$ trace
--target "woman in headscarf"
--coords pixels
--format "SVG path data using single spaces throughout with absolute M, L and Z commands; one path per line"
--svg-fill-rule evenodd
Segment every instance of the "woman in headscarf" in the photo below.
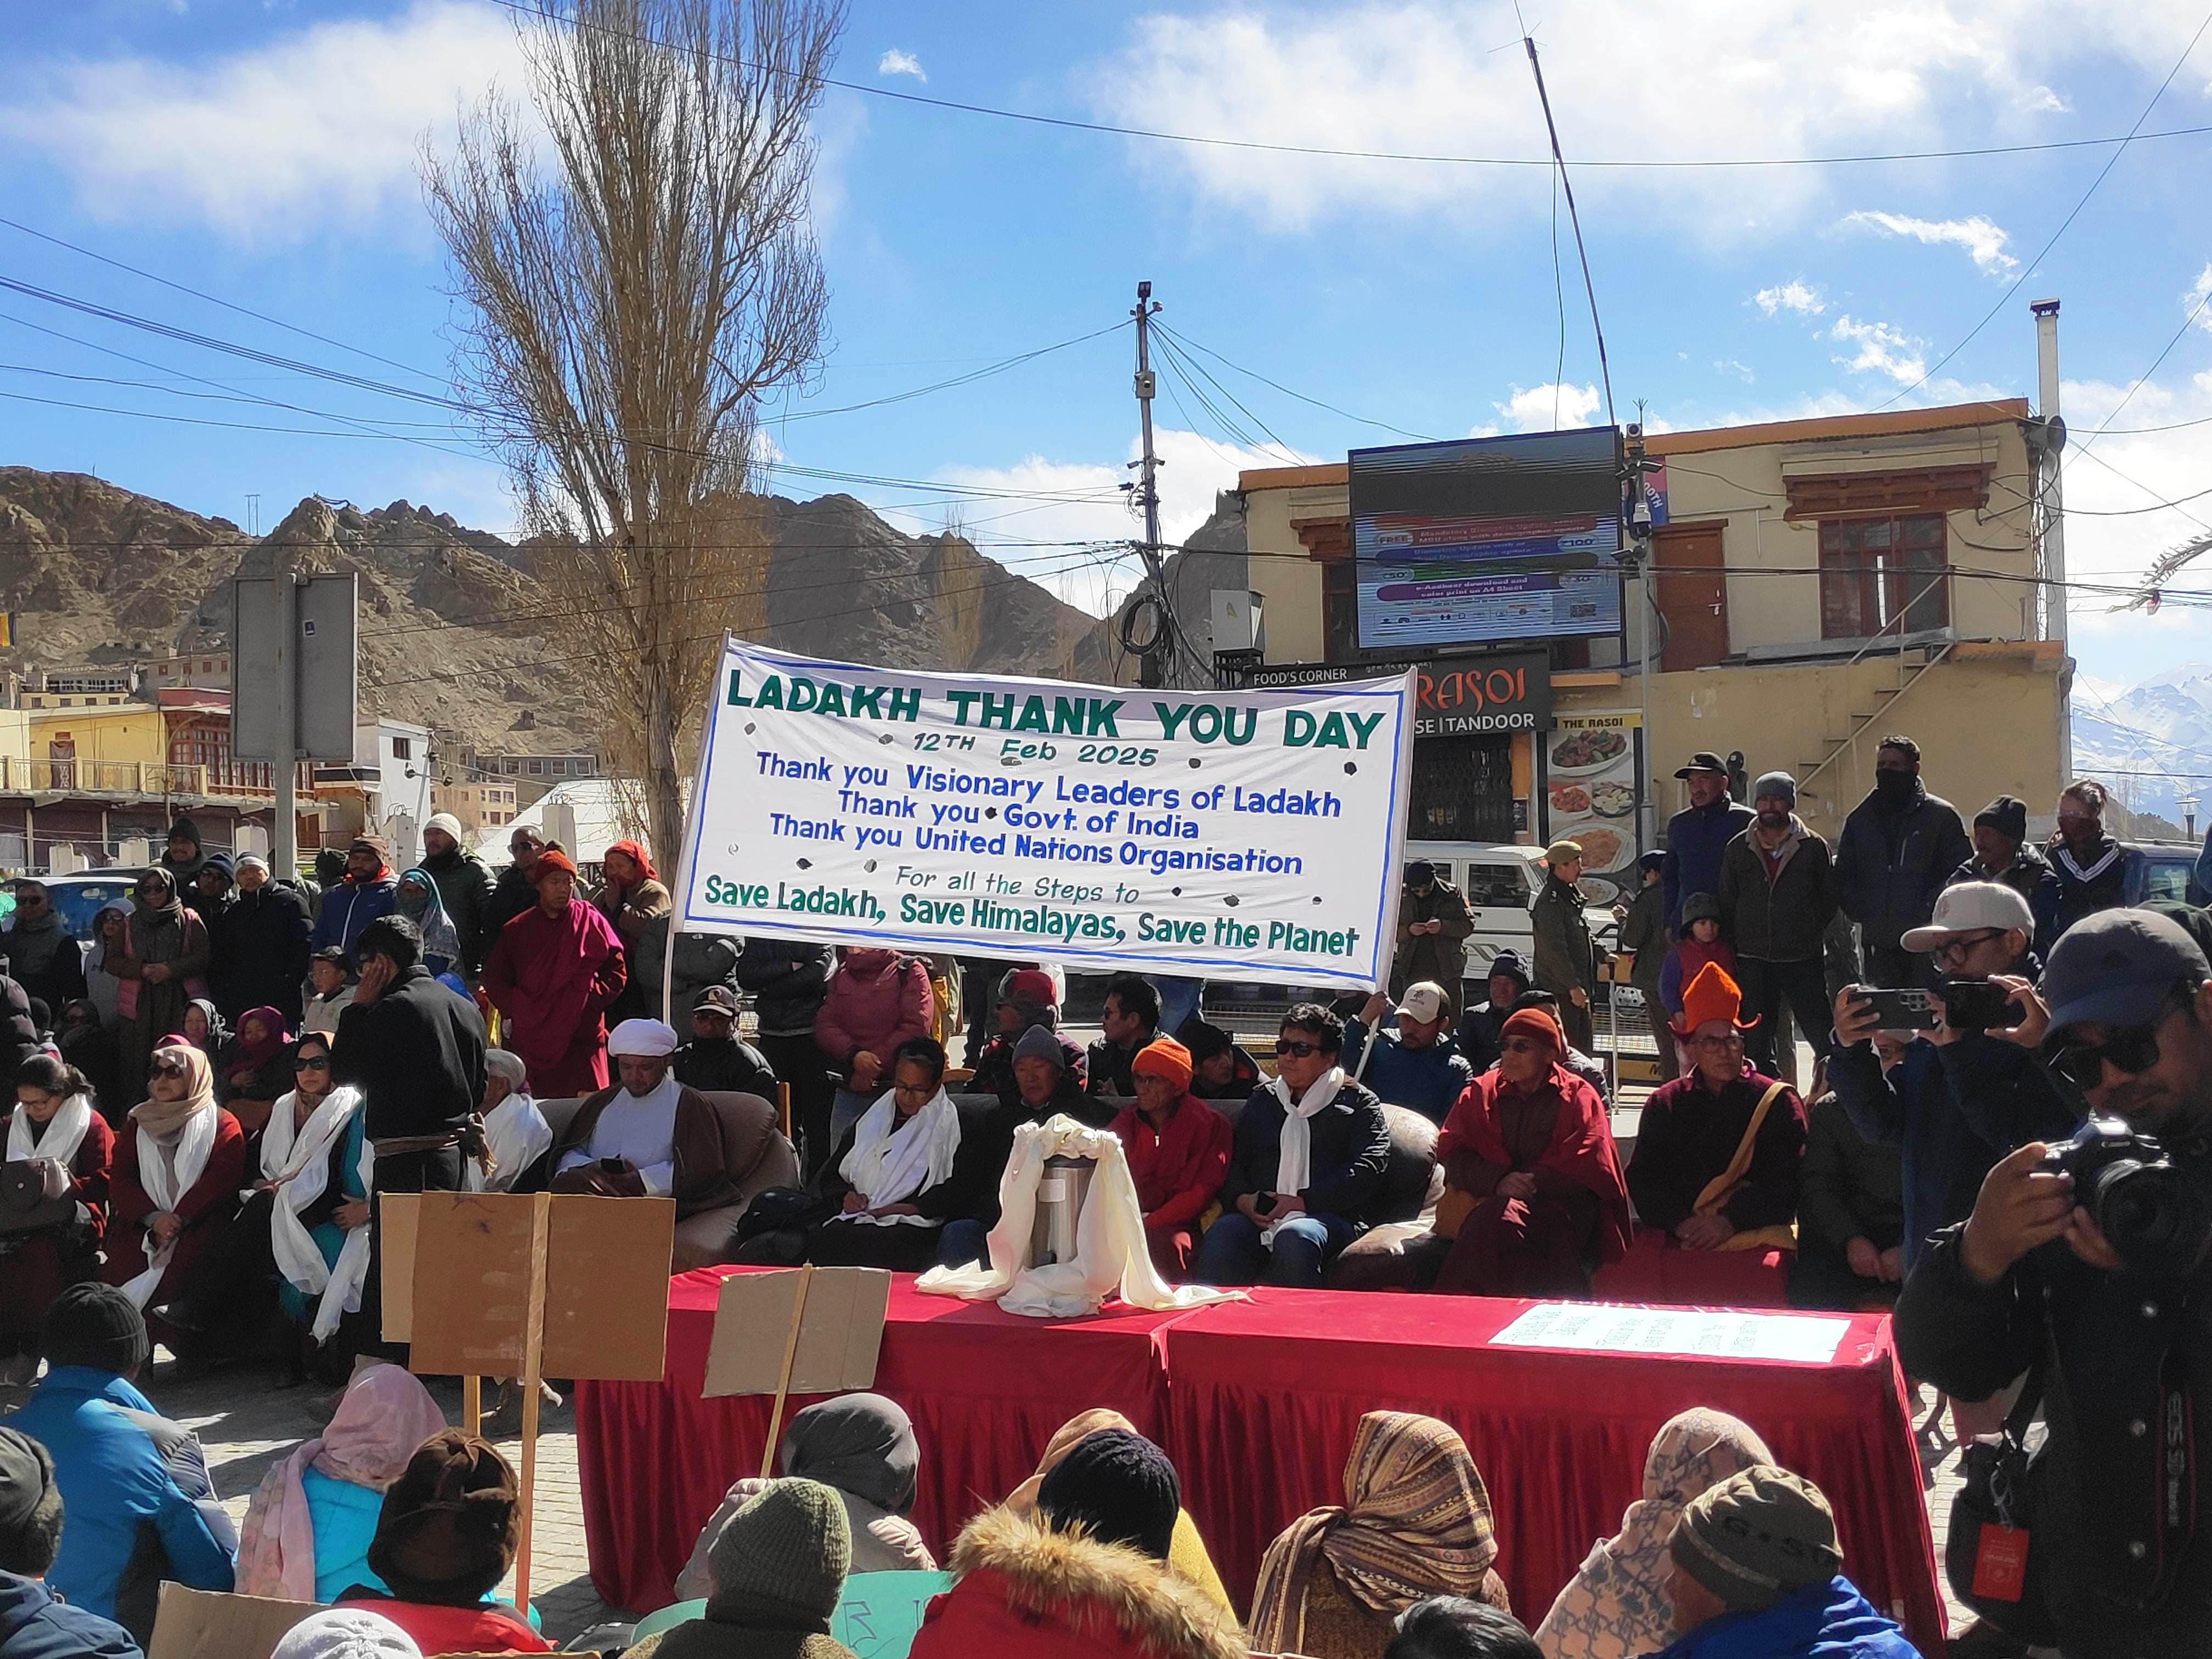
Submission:
M 488 1175 L 481 1161 L 471 1160 L 465 1166 L 464 1177 L 471 1190 L 522 1193 L 548 1190 L 552 1171 L 551 1151 L 556 1136 L 529 1089 L 526 1065 L 520 1054 L 501 1048 L 486 1051 L 483 1128 L 491 1164 Z
M 1459 1433 L 1437 1419 L 1404 1413 L 1375 1412 L 1362 1417 L 1344 1470 L 1346 1504 L 1317 1509 L 1295 1522 L 1269 1546 L 1261 1564 L 1250 1624 L 1255 1650 L 1304 1655 L 1308 1659 L 1380 1659 L 1393 1638 L 1395 1619 L 1414 1603 L 1434 1595 L 1462 1595 L 1510 1611 L 1507 1592 L 1494 1567 L 1498 1554 L 1486 1489 Z
M 128 902 L 114 901 L 103 907 L 96 915 L 92 930 L 93 939 L 85 962 L 88 999 L 94 1005 L 103 1025 L 112 1031 L 120 1021 L 118 1000 L 121 981 L 110 960 L 128 955 L 126 928 L 133 908 Z
M 418 866 L 406 871 L 399 881 L 397 896 L 399 911 L 418 925 L 422 935 L 422 961 L 434 977 L 443 974 L 459 962 L 461 953 L 458 931 L 446 911 L 433 873 Z
M 611 842 L 602 856 L 603 886 L 593 902 L 618 933 L 629 966 L 629 980 L 608 1015 L 611 1024 L 623 1019 L 659 1014 L 672 902 L 641 842 L 627 839 Z
M 0 1279 L 0 1383 L 27 1383 L 36 1373 L 39 1337 L 47 1310 L 64 1287 L 99 1277 L 99 1247 L 107 1213 L 114 1136 L 94 1108 L 88 1082 L 79 1071 L 50 1054 L 36 1054 L 22 1063 L 14 1077 L 14 1108 L 3 1124 L 6 1161 L 12 1164 L 38 1163 L 48 1198 L 69 1200 L 58 1221 L 33 1231 L 13 1233 Z
M 780 1444 L 778 1466 L 782 1477 L 811 1479 L 834 1490 L 844 1504 L 852 1535 L 851 1572 L 935 1571 L 937 1564 L 908 1518 L 916 1493 L 919 1451 L 910 1419 L 895 1401 L 871 1392 L 839 1396 L 805 1408 L 793 1418 Z M 674 1588 L 678 1601 L 704 1599 L 714 1591 L 709 1553 L 726 1520 L 772 1483 L 757 1478 L 737 1481 L 703 1530 Z
M 102 969 L 119 980 L 117 1003 L 120 1024 L 119 1081 L 125 1098 L 143 1097 L 148 1085 L 149 1060 L 161 1036 L 180 1030 L 188 1003 L 206 992 L 202 980 L 209 967 L 210 945 L 204 922 L 180 902 L 174 877 L 159 866 L 147 870 L 136 885 L 132 911 L 118 939 L 106 944 Z
M 351 1585 L 389 1589 L 367 1564 L 386 1489 L 404 1473 L 417 1449 L 447 1427 L 441 1411 L 421 1382 L 399 1365 L 379 1364 L 355 1371 L 326 1429 L 268 1471 L 251 1500 L 242 1531 L 236 1572 L 240 1594 L 301 1601 L 328 1601 Z
M 252 1007 L 240 1016 L 236 1031 L 217 1053 L 216 1062 L 217 1097 L 249 1134 L 259 1133 L 270 1119 L 272 1106 L 292 1086 L 291 1034 L 286 1030 L 283 1014 L 272 1006 Z
M 1036 1513 L 1040 1492 L 1046 1478 L 1089 1436 L 1113 1429 L 1135 1434 L 1134 1425 L 1123 1415 L 1109 1409 L 1097 1408 L 1082 1413 L 1062 1425 L 1049 1439 L 1034 1474 L 1006 1498 L 1005 1508 L 1024 1517 Z M 1167 1559 L 1170 1571 L 1188 1582 L 1224 1608 L 1234 1610 L 1196 1526 L 1186 1511 L 1179 1510 Z
M 83 1073 L 92 1091 L 94 1108 L 113 1128 L 128 1105 L 119 1094 L 117 1044 L 114 1033 L 103 1024 L 100 1011 L 89 997 L 70 1000 L 58 1013 L 54 1042 L 63 1059 Z
M 233 1035 L 212 999 L 198 996 L 186 1005 L 176 1031 L 187 1042 L 215 1060 Z
M 1621 1659 L 1664 1649 L 1674 1639 L 1668 1542 L 1686 1504 L 1744 1468 L 1774 1462 L 1767 1446 L 1749 1426 L 1727 1413 L 1700 1408 L 1680 1413 L 1660 1428 L 1648 1451 L 1640 1499 L 1627 1508 L 1616 1536 L 1598 1542 L 1534 1634 L 1547 1659 Z
M 153 1052 L 147 1099 L 133 1109 L 116 1151 L 104 1276 L 109 1284 L 120 1286 L 142 1310 L 159 1308 L 192 1291 L 211 1247 L 236 1209 L 246 1167 L 246 1140 L 234 1115 L 216 1103 L 208 1056 L 188 1046 L 173 1043 Z M 158 1340 L 169 1341 L 166 1325 L 156 1316 L 148 1320 Z

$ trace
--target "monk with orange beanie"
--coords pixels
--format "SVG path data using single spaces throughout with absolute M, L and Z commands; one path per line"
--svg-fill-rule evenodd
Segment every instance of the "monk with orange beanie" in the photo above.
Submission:
M 1130 1062 L 1137 1100 L 1116 1116 L 1109 1128 L 1121 1140 L 1144 1214 L 1151 1255 L 1163 1275 L 1179 1283 L 1188 1273 L 1203 1213 L 1212 1205 L 1228 1174 L 1234 1133 L 1231 1122 L 1188 1090 L 1194 1066 L 1188 1049 L 1171 1037 L 1160 1036 L 1141 1048 Z

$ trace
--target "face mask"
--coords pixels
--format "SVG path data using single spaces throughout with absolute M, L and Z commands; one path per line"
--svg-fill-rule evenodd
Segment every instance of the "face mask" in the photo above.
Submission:
M 1898 803 L 1911 799 L 1916 792 L 1918 783 L 1917 776 L 1911 773 L 1893 770 L 1880 770 L 1875 775 L 1875 787 L 1878 797 L 1885 802 Z

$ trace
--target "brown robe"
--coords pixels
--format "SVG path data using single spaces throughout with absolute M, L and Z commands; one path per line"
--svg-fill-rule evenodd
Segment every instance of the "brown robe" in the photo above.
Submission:
M 678 1219 L 738 1203 L 741 1197 L 726 1163 L 721 1128 L 715 1107 L 697 1091 L 679 1085 L 672 1133 L 675 1171 L 672 1186 Z M 569 1152 L 588 1146 L 601 1113 L 621 1091 L 619 1085 L 598 1091 L 584 1099 L 554 1154 L 555 1164 Z

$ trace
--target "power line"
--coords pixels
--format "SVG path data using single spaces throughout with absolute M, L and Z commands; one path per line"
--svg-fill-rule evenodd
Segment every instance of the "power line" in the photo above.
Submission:
M 1360 416 L 1297 391 L 1231 360 L 1212 349 L 1161 324 L 1154 323 L 1155 331 L 1164 335 L 1170 335 L 1179 344 L 1209 357 L 1236 372 L 1302 402 L 1358 424 L 1369 426 L 1421 441 L 1437 441 L 1433 435 L 1419 433 L 1387 422 Z
M 1607 352 L 1589 260 L 1569 173 L 1564 159 L 1534 40 L 1524 33 L 1522 41 L 1539 94 L 1556 169 L 1556 177 L 1564 193 L 1584 279 L 1592 318 L 1609 425 L 1617 425 Z

